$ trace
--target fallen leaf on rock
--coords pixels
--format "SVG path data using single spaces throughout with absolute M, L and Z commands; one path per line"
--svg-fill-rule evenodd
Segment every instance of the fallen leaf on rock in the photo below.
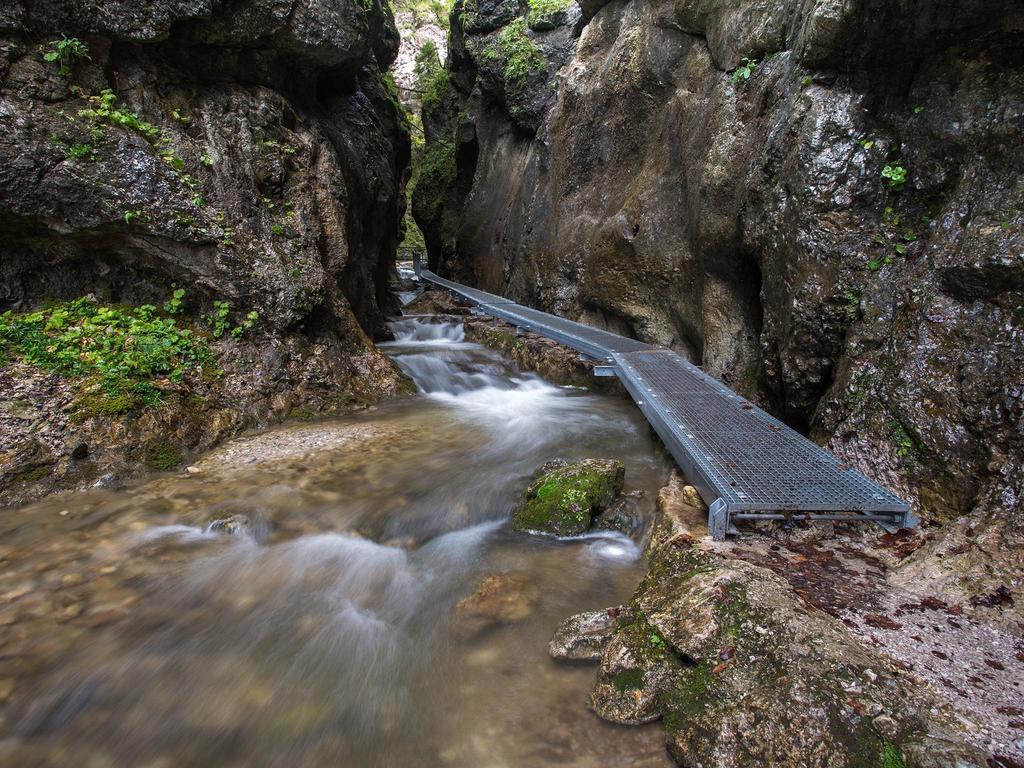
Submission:
M 986 595 L 976 596 L 971 599 L 972 605 L 987 607 L 994 607 L 1011 606 L 1015 603 L 1009 590 L 1005 585 L 1001 585 L 994 591 Z
M 908 529 L 902 529 L 893 533 L 886 533 L 881 536 L 879 540 L 880 545 L 884 548 L 889 549 L 900 558 L 904 558 L 918 549 L 923 545 L 924 539 L 915 532 Z
M 717 675 L 721 673 L 726 670 L 730 666 L 726 663 L 720 663 L 714 667 L 711 671 L 712 675 Z
M 878 628 L 890 630 L 897 630 L 902 628 L 902 625 L 883 615 L 872 614 L 868 614 L 863 617 L 864 624 Z

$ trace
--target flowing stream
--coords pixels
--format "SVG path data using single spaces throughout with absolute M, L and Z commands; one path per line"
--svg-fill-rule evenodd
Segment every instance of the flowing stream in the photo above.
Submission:
M 613 532 L 558 539 L 512 533 L 505 522 L 534 469 L 551 458 L 618 457 L 627 463 L 627 489 L 645 492 L 639 503 L 648 520 L 668 468 L 655 452 L 646 424 L 627 400 L 556 386 L 513 368 L 494 352 L 464 340 L 461 325 L 407 317 L 392 324 L 396 341 L 383 346 L 415 381 L 421 394 L 341 419 L 286 427 L 229 444 L 200 461 L 195 472 L 169 475 L 130 488 L 57 498 L 6 513 L 0 521 L 0 765 L 179 768 L 183 766 L 301 766 L 392 767 L 667 766 L 659 727 L 623 728 L 601 722 L 585 708 L 595 667 L 559 664 L 547 657 L 547 641 L 563 617 L 624 602 L 643 574 L 641 542 Z M 503 621 L 495 622 L 456 609 L 486 576 L 499 575 Z

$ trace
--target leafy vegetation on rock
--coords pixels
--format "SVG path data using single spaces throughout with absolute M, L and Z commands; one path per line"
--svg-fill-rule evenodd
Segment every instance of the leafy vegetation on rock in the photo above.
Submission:
M 415 180 L 415 201 L 417 218 L 424 220 L 440 217 L 444 204 L 445 196 L 456 175 L 454 144 L 441 140 L 437 140 L 428 145 L 424 151 Z
M 555 26 L 560 15 L 564 14 L 570 4 L 568 0 L 529 0 L 529 12 L 527 16 L 527 22 L 531 29 L 549 28 Z
M 43 57 L 45 61 L 58 64 L 58 69 L 61 76 L 70 74 L 75 64 L 82 60 L 90 60 L 90 54 L 88 46 L 82 41 L 77 38 L 69 38 L 65 36 L 58 40 L 51 41 L 48 48 L 44 53 Z
M 506 26 L 499 36 L 496 44 L 491 44 L 483 50 L 483 56 L 490 60 L 500 60 L 504 61 L 503 75 L 506 82 L 513 87 L 522 87 L 532 74 L 546 71 L 546 62 L 540 51 L 526 33 L 527 25 L 526 19 L 518 18 Z
M 741 64 L 732 71 L 730 75 L 731 80 L 734 86 L 738 86 L 750 80 L 758 64 L 757 60 L 744 57 Z
M 92 297 L 84 297 L 36 311 L 23 313 L 7 312 L 0 316 L 0 343 L 6 354 L 81 383 L 85 394 L 79 405 L 85 415 L 111 415 L 125 412 L 139 405 L 152 405 L 160 402 L 162 397 L 157 381 L 164 378 L 178 383 L 190 375 L 201 375 L 212 366 L 213 356 L 206 340 L 194 330 L 184 326 L 174 317 L 162 316 L 154 305 L 131 307 L 102 305 Z
M 431 110 L 439 105 L 449 85 L 449 74 L 440 58 L 436 45 L 428 39 L 418 52 L 415 59 L 416 86 L 421 96 L 421 102 L 424 110 Z

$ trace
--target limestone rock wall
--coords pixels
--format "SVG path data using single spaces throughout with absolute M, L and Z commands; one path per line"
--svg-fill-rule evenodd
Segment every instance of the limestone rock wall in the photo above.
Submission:
M 465 0 L 453 12 L 450 60 L 452 88 L 443 106 L 424 116 L 443 185 L 421 185 L 414 203 L 436 270 L 536 306 L 675 348 L 909 499 L 927 519 L 1000 529 L 999 542 L 1019 541 L 1024 397 L 1024 79 L 1021 58 L 1024 18 L 1019 2 L 635 0 L 568 5 L 544 18 L 524 3 Z M 950 554 L 980 581 L 1014 578 L 1012 570 L 986 564 L 991 543 Z M 757 61 L 752 71 L 735 70 L 746 60 Z

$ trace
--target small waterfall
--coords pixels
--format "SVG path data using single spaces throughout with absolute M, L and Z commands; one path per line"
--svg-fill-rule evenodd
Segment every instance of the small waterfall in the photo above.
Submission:
M 452 408 L 457 418 L 492 435 L 487 451 L 514 451 L 520 455 L 538 451 L 572 433 L 599 432 L 611 424 L 595 409 L 592 397 L 550 384 L 534 374 L 518 371 L 496 353 L 479 345 L 466 342 L 462 323 L 432 322 L 427 318 L 406 318 L 389 324 L 397 340 L 389 345 L 394 360 L 414 381 L 421 393 Z
M 388 326 L 395 338 L 394 344 L 405 346 L 416 344 L 445 344 L 460 343 L 464 341 L 464 328 L 461 323 L 443 322 L 432 322 L 419 318 L 407 318 L 390 322 Z

